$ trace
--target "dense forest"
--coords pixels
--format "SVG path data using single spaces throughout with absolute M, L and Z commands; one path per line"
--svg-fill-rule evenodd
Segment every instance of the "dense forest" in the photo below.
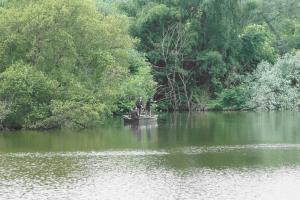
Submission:
M 128 112 L 134 104 L 135 99 L 141 95 L 144 99 L 153 96 L 157 103 L 157 111 L 238 110 L 268 110 L 297 109 L 300 103 L 300 28 L 300 0 L 46 0 L 0 0 L 0 128 L 34 128 L 89 127 L 95 125 L 113 114 Z

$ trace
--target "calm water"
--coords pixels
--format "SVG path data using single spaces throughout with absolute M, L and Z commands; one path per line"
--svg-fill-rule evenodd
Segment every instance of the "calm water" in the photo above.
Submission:
M 108 122 L 103 127 L 92 130 L 47 132 L 29 131 L 0 133 L 0 199 L 97 199 L 103 200 L 108 199 L 153 200 L 160 199 L 238 199 L 279 199 L 300 199 L 300 112 L 250 113 L 225 113 L 163 114 L 157 124 L 138 126 L 123 126 L 121 119 L 115 119 Z

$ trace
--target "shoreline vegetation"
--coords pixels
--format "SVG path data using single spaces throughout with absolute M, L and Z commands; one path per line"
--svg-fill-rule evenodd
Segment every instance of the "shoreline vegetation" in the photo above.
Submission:
M 172 0 L 165 1 L 155 0 L 27 0 L 1 0 L 0 5 L 0 129 L 34 129 L 85 128 L 92 127 L 110 116 L 130 112 L 137 97 L 142 96 L 144 100 L 154 96 L 157 111 L 203 111 L 216 110 L 220 111 L 233 110 L 296 110 L 300 104 L 300 0 L 288 0 L 283 3 L 281 0 L 221 0 L 200 1 Z

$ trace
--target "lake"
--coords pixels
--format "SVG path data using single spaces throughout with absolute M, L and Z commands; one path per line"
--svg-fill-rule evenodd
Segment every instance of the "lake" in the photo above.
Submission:
M 176 199 L 215 199 L 219 200 L 230 199 L 256 199 L 300 199 L 300 112 L 237 112 L 219 113 L 209 112 L 207 113 L 183 113 L 161 114 L 157 124 L 131 125 L 124 126 L 120 118 L 115 118 L 107 122 L 99 128 L 79 131 L 64 130 L 58 131 L 34 131 L 0 132 L 0 199 L 39 199 L 74 199 L 78 200 L 97 199 L 163 200 Z

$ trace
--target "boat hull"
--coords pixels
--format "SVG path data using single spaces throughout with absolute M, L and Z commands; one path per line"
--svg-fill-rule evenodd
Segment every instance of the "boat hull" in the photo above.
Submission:
M 142 124 L 146 123 L 157 122 L 157 115 L 148 116 L 144 115 L 141 116 L 137 119 L 133 119 L 128 115 L 124 115 L 123 117 L 124 123 L 135 123 L 139 124 L 144 123 Z

